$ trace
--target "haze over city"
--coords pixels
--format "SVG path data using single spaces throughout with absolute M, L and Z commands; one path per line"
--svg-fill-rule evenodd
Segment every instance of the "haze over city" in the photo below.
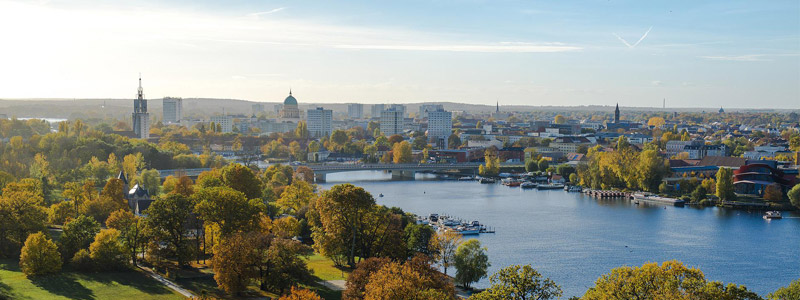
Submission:
M 0 48 L 0 63 L 7 72 L 0 73 L 0 98 L 133 98 L 138 74 L 142 73 L 148 99 L 168 96 L 236 99 L 271 102 L 281 102 L 290 87 L 305 102 L 403 103 L 433 101 L 513 105 L 609 105 L 661 107 L 664 97 L 669 107 L 797 108 L 800 97 L 800 3 L 796 1 L 674 1 L 655 3 L 632 1 L 539 2 L 515 1 L 406 1 L 394 3 L 362 1 L 332 3 L 325 1 L 139 1 L 135 3 L 80 1 L 0 1 L 0 33 L 6 46 Z

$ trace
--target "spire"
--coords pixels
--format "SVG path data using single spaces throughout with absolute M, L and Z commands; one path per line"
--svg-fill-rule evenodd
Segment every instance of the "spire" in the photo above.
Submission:
M 499 101 L 497 101 L 496 108 L 496 112 L 500 113 L 499 112 Z
M 289 97 L 290 96 L 292 96 L 292 91 L 290 87 Z

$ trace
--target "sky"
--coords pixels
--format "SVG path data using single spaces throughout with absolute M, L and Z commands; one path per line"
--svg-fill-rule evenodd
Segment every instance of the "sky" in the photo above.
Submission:
M 623 1 L 613 0 L 591 1 L 424 0 L 382 1 L 274 1 L 240 0 L 107 1 L 61 0 L 18 1 L 0 0 L 0 98 L 134 98 L 140 72 L 146 97 L 154 99 L 166 96 L 238 99 L 271 102 L 283 101 L 290 88 L 300 103 L 350 102 L 373 103 L 452 102 L 511 105 L 608 105 L 661 107 L 664 98 L 668 107 L 800 108 L 800 1 Z

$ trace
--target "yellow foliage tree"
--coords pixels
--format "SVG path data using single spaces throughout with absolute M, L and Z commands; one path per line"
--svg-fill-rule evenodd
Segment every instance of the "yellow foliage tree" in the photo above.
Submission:
M 28 276 L 44 275 L 60 271 L 62 264 L 61 256 L 55 243 L 44 235 L 41 231 L 28 236 L 22 249 L 20 257 L 20 267 L 23 273 Z

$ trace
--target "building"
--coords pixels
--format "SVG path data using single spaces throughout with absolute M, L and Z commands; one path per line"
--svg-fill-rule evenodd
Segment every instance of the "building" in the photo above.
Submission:
M 371 108 L 371 118 L 380 118 L 381 116 L 381 112 L 386 109 L 384 104 L 373 104 Z
M 382 111 L 380 115 L 380 130 L 386 137 L 397 134 L 402 134 L 404 130 L 404 122 L 403 111 L 392 109 L 388 109 Z
M 405 105 L 399 104 L 392 104 L 386 109 L 389 109 L 402 112 L 401 113 L 401 117 L 405 118 L 407 116 L 406 112 L 406 108 Z
M 675 156 L 680 153 L 685 152 L 684 147 L 692 145 L 702 145 L 703 141 L 696 140 L 692 141 L 668 141 L 666 144 L 666 152 L 669 157 Z
M 132 115 L 132 124 L 134 135 L 139 138 L 145 139 L 149 138 L 150 123 L 149 114 L 147 111 L 147 101 L 144 97 L 143 90 L 141 83 L 141 76 L 139 79 L 139 85 L 137 93 L 137 97 L 134 101 L 134 111 Z
M 716 145 L 708 145 L 703 144 L 699 145 L 690 145 L 684 146 L 684 152 L 688 152 L 688 159 L 702 159 L 707 156 L 718 157 L 722 157 L 726 156 L 726 152 L 727 148 L 724 144 Z
M 289 95 L 285 98 L 282 109 L 281 109 L 279 114 L 279 118 L 286 119 L 300 119 L 300 113 L 297 100 L 293 96 L 290 89 Z
M 736 193 L 760 196 L 764 196 L 767 186 L 775 184 L 780 188 L 782 193 L 784 194 L 795 185 L 798 183 L 797 173 L 791 174 L 782 170 L 778 169 L 775 162 L 763 161 L 759 161 L 755 163 L 749 163 L 740 167 L 734 171 L 734 189 Z
M 251 105 L 252 115 L 257 115 L 261 112 L 265 112 L 265 108 L 264 104 L 259 103 Z
M 168 124 L 172 124 L 180 122 L 182 118 L 182 98 L 166 97 L 163 100 L 163 123 Z
M 428 122 L 428 127 L 427 134 L 429 142 L 430 142 L 438 146 L 436 148 L 447 149 L 448 144 L 447 142 L 449 137 L 452 133 L 452 113 L 440 108 L 434 111 L 426 111 Z
M 233 131 L 233 121 L 231 116 L 227 115 L 220 115 L 218 116 L 213 116 L 210 118 L 210 122 L 214 124 L 220 128 L 221 129 L 220 133 L 229 133 Z
M 419 119 L 420 119 L 428 118 L 428 112 L 436 111 L 440 110 L 444 110 L 444 109 L 443 105 L 439 104 L 421 104 L 419 108 L 419 113 L 417 117 Z
M 511 113 L 507 112 L 501 112 L 499 109 L 499 100 L 496 104 L 496 110 L 495 112 L 491 114 L 491 117 L 497 120 L 503 120 L 509 118 L 511 115 Z
M 614 116 L 614 123 L 620 123 L 620 112 L 618 102 L 616 105 Z
M 307 126 L 309 135 L 316 138 L 320 138 L 326 136 L 330 136 L 332 132 L 332 110 L 328 109 L 323 109 L 322 107 L 318 107 L 315 109 L 311 109 L 307 110 Z
M 359 119 L 363 118 L 363 104 L 358 103 L 348 104 L 348 117 L 352 119 Z

